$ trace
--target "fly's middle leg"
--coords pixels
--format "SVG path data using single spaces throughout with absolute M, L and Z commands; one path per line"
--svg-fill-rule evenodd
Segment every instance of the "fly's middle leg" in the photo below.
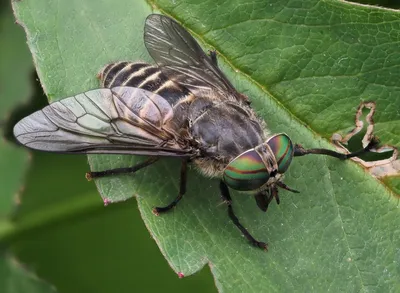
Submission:
M 187 173 L 187 168 L 188 160 L 182 160 L 181 166 L 180 177 L 180 187 L 178 196 L 169 204 L 167 206 L 161 207 L 157 207 L 153 208 L 153 213 L 158 216 L 159 214 L 164 213 L 170 210 L 176 206 L 178 202 L 182 199 L 183 195 L 186 193 Z
M 122 174 L 134 173 L 156 162 L 159 158 L 157 157 L 150 157 L 150 158 L 131 167 L 121 168 L 112 169 L 101 171 L 95 171 L 86 173 L 86 179 L 89 181 L 95 178 L 99 178 L 104 177 L 117 175 Z

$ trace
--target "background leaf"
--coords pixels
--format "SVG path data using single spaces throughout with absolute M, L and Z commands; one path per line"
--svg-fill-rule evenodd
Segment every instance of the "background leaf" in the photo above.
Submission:
M 5 130 L 6 121 L 12 109 L 22 102 L 26 102 L 31 90 L 30 77 L 33 68 L 29 52 L 25 45 L 25 38 L 22 30 L 18 29 L 14 22 L 10 6 L 0 3 L 0 38 L 1 42 L 0 49 L 0 177 L 2 180 L 0 192 L 0 234 L 4 234 L 13 228 L 9 218 L 19 200 L 18 193 L 22 190 L 23 178 L 29 161 L 27 151 L 22 149 L 17 149 L 5 141 L 3 137 Z M 9 254 L 2 245 L 0 252 L 0 292 L 8 293 L 29 292 L 36 293 L 51 292 L 55 292 L 54 288 L 40 280 L 34 275 L 23 267 L 14 257 Z M 18 86 L 12 86 L 14 83 L 14 79 L 18 79 Z
M 35 293 L 52 292 L 56 292 L 54 288 L 43 282 L 33 275 L 24 269 L 16 260 L 9 256 L 2 255 L 0 259 L 0 288 L 1 292 L 9 293 L 28 292 Z
M 12 109 L 23 102 L 28 100 L 31 89 L 30 78 L 33 68 L 31 58 L 29 51 L 24 44 L 25 40 L 24 33 L 15 23 L 14 17 L 11 13 L 11 9 L 8 5 L 3 7 L 0 2 L 0 37 L 1 41 L 0 52 L 0 178 L 4 179 L 4 184 L 2 184 L 0 202 L 0 218 L 5 217 L 10 214 L 15 203 L 17 193 L 21 187 L 22 178 L 26 167 L 28 155 L 26 151 L 21 149 L 17 150 L 5 142 L 3 138 L 6 121 Z M 19 80 L 18 86 L 13 86 L 15 78 Z
M 12 15 L 10 5 L 1 2 L 0 3 L 0 32 L 1 36 L 0 59 L 0 117 L 3 128 L 5 120 L 6 120 L 10 114 L 11 110 L 15 108 L 18 104 L 26 103 L 31 93 L 31 86 L 30 77 L 33 69 L 32 62 L 32 58 L 25 44 L 26 40 L 24 33 L 15 23 L 15 19 Z
M 257 238 L 270 241 L 270 253 L 264 253 L 249 246 L 230 222 L 218 194 L 217 181 L 203 178 L 194 172 L 190 172 L 187 196 L 171 214 L 155 218 L 151 213 L 151 207 L 168 203 L 177 193 L 178 162 L 164 160 L 134 176 L 125 176 L 95 181 L 103 197 L 114 201 L 127 199 L 138 193 L 139 208 L 146 224 L 172 268 L 187 275 L 195 272 L 208 262 L 219 288 L 227 292 L 294 291 L 395 291 L 400 285 L 399 230 L 394 223 L 399 215 L 397 195 L 352 162 L 343 162 L 330 158 L 307 157 L 296 159 L 287 174 L 286 184 L 302 191 L 300 195 L 282 192 L 281 206 L 272 205 L 267 214 L 258 211 L 252 198 L 234 194 L 235 208 L 243 222 Z M 219 61 L 236 86 L 251 98 L 255 109 L 267 122 L 273 132 L 286 131 L 294 141 L 309 147 L 330 147 L 327 140 L 334 131 L 344 132 L 352 127 L 355 110 L 361 100 L 377 101 L 376 131 L 384 143 L 399 145 L 398 81 L 399 54 L 397 48 L 399 36 L 399 12 L 354 5 L 337 1 L 309 1 L 266 1 L 240 2 L 164 1 L 150 2 L 153 6 L 183 22 L 205 45 L 216 48 L 220 53 Z M 142 34 L 144 19 L 151 11 L 147 3 L 136 1 L 112 3 L 107 1 L 85 2 L 26 1 L 13 4 L 18 18 L 27 29 L 28 41 L 36 63 L 39 76 L 47 94 L 53 100 L 97 87 L 96 74 L 105 63 L 120 60 L 149 60 L 143 45 Z M 125 156 L 90 156 L 92 167 L 97 170 L 133 164 L 136 158 Z M 130 221 L 121 217 L 119 225 L 125 225 Z M 112 251 L 120 248 L 110 245 Z

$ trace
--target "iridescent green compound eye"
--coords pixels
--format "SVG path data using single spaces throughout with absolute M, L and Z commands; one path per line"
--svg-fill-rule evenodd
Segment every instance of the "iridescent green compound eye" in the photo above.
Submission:
M 278 173 L 284 173 L 288 168 L 292 160 L 294 154 L 294 150 L 293 145 L 289 137 L 285 134 L 278 134 L 273 136 L 266 142 L 272 151 L 276 159 L 278 166 Z
M 223 176 L 224 181 L 230 188 L 241 191 L 248 191 L 255 190 L 259 188 L 267 182 L 270 176 L 260 155 L 253 149 L 251 149 L 243 153 L 230 162 L 224 171 Z

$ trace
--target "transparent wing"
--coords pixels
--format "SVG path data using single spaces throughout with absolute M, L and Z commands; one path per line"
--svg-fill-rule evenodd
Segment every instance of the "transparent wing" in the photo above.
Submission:
M 106 153 L 172 156 L 190 156 L 190 150 L 183 149 L 177 144 L 175 136 L 164 129 L 165 124 L 173 118 L 173 109 L 165 99 L 158 95 L 139 88 L 129 87 L 115 87 L 111 89 L 97 89 L 83 93 L 55 102 L 23 119 L 14 126 L 14 135 L 20 143 L 30 148 L 46 151 L 73 153 Z
M 217 90 L 221 92 L 228 93 L 240 99 L 247 100 L 247 97 L 237 92 L 233 86 L 222 72 L 212 61 L 210 57 L 206 55 L 194 38 L 180 25 L 169 17 L 157 14 L 152 14 L 147 17 L 144 32 L 144 38 L 145 44 L 150 55 L 168 78 L 186 87 L 195 95 L 197 91 L 206 90 Z

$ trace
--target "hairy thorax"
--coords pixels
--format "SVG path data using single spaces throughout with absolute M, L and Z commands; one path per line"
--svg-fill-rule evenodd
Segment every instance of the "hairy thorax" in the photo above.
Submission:
M 194 158 L 194 162 L 201 173 L 208 177 L 220 177 L 228 163 L 242 153 L 264 142 L 267 134 L 263 122 L 257 118 L 253 110 L 246 104 L 238 101 L 234 98 L 228 97 L 224 99 L 216 98 L 211 95 L 205 95 L 202 97 L 197 97 L 191 104 L 188 112 L 190 135 L 200 151 L 198 156 Z

